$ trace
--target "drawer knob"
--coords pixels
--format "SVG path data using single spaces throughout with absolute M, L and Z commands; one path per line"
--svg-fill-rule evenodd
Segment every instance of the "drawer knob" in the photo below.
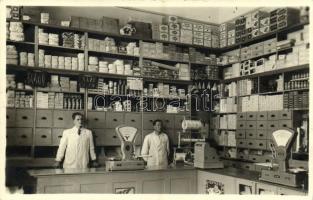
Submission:
M 48 118 L 44 117 L 41 117 L 41 120 L 46 120 Z
M 271 127 L 275 127 L 274 123 L 273 125 L 272 123 Z
M 21 135 L 21 138 L 26 139 L 27 137 L 27 135 L 23 135 L 25 134 Z
M 249 136 L 253 136 L 253 134 L 249 134 Z
M 134 118 L 133 120 L 132 118 L 131 122 L 135 122 Z
M 284 112 L 283 117 L 287 117 L 287 113 L 286 115 Z
M 264 116 L 265 115 L 260 115 L 260 118 L 263 118 Z
M 283 127 L 287 127 L 287 125 L 285 124 L 283 124 Z
M 165 120 L 165 122 L 169 123 L 169 120 Z
M 264 127 L 264 125 L 262 124 L 260 124 L 260 127 Z
M 259 146 L 263 146 L 263 143 L 259 143 Z
M 265 136 L 263 134 L 259 134 L 260 138 L 261 137 Z
M 118 137 L 114 135 L 113 138 L 116 139 Z
M 26 116 L 22 116 L 22 119 L 27 120 L 29 118 Z
M 96 121 L 100 120 L 98 118 L 94 118 L 95 122 Z
M 253 145 L 253 143 L 249 142 L 249 145 Z
M 249 115 L 250 118 L 254 117 L 252 116 L 254 115 Z
M 116 122 L 117 120 L 118 119 L 114 119 L 112 120 Z
M 6 115 L 6 119 L 9 119 L 9 117 L 10 116 Z
M 61 134 L 60 136 L 59 134 L 58 138 L 62 138 Z
M 63 118 L 62 117 L 58 117 L 58 120 L 63 120 Z
M 47 136 L 45 135 L 41 135 L 41 138 L 47 138 Z
M 275 117 L 275 115 L 271 115 L 271 117 Z

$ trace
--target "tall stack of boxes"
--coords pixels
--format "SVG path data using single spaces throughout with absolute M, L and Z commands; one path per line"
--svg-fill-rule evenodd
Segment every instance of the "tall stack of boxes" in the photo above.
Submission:
M 259 11 L 256 11 L 251 14 L 251 18 L 252 38 L 256 37 L 260 35 L 261 35 L 261 33 L 260 28 L 266 26 L 269 22 L 269 17 L 268 19 L 269 14 L 270 13 L 266 12 L 258 10 Z M 261 19 L 262 21 L 263 19 L 262 23 L 263 23 L 261 27 Z M 268 18 L 267 19 L 267 20 L 263 20 L 265 18 Z
M 219 28 L 220 42 L 220 47 L 222 48 L 227 46 L 228 44 L 228 31 L 230 31 L 234 30 L 234 23 L 226 22 L 228 23 L 225 23 L 221 24 Z
M 242 16 L 240 17 L 239 18 L 235 20 L 235 42 L 236 44 L 241 42 L 241 38 L 242 36 L 245 32 L 246 26 L 246 18 Z
M 193 42 L 193 24 L 188 22 L 181 22 L 180 37 L 180 41 L 181 43 L 192 44 Z
M 281 29 L 292 25 L 300 22 L 300 13 L 299 9 L 291 8 L 282 8 L 277 10 L 277 29 Z
M 204 43 L 204 25 L 202 24 L 193 24 L 193 44 L 198 45 L 202 45 L 203 47 Z

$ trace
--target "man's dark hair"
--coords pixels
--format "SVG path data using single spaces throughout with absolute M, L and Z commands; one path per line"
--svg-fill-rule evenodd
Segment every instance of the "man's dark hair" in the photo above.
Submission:
M 83 117 L 83 114 L 78 112 L 74 112 L 72 115 L 72 117 L 73 121 L 76 117 L 76 116 L 80 116 Z
M 154 127 L 156 123 L 159 122 L 160 122 L 162 126 L 163 124 L 162 120 L 158 119 L 157 119 L 153 121 L 153 125 Z

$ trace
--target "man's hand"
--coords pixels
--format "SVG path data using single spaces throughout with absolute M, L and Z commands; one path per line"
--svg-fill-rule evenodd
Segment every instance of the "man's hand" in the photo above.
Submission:
M 96 160 L 92 161 L 91 162 L 90 166 L 91 168 L 95 168 L 99 167 L 99 165 Z
M 56 161 L 54 165 L 54 168 L 59 169 L 63 168 L 62 167 L 61 162 L 60 161 Z

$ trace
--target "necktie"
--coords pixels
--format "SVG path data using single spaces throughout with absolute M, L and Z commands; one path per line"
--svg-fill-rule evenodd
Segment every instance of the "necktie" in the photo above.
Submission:
M 78 135 L 82 134 L 81 133 L 81 128 L 79 128 L 78 131 Z

